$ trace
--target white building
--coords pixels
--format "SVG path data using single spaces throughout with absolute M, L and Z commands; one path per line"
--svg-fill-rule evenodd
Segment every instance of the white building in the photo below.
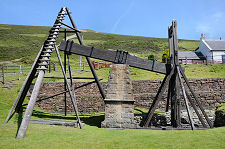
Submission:
M 205 39 L 202 34 L 202 36 L 200 40 L 200 44 L 199 48 L 195 51 L 198 52 L 199 52 L 209 61 L 207 62 L 220 63 L 225 63 L 225 40 L 205 40 Z

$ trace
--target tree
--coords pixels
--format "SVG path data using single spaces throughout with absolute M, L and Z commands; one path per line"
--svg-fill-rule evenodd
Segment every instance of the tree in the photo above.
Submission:
M 162 61 L 163 63 L 167 63 L 169 59 L 169 49 L 165 49 L 162 56 Z
M 148 57 L 148 60 L 153 60 L 154 62 L 155 58 L 153 54 L 152 55 L 151 53 Z

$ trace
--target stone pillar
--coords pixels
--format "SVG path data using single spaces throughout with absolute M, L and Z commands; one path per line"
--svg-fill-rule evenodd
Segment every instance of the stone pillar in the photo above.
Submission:
M 136 126 L 134 120 L 134 98 L 132 90 L 132 83 L 130 79 L 129 65 L 117 64 L 113 64 L 110 73 L 107 89 L 106 99 L 104 100 L 105 104 L 105 120 L 100 125 L 104 128 L 135 128 Z

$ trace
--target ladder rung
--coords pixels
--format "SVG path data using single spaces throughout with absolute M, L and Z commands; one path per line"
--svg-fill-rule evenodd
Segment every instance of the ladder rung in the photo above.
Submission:
M 44 49 L 53 49 L 55 48 L 51 46 L 51 48 L 49 45 L 48 47 L 44 47 Z
M 49 30 L 52 32 L 59 32 L 59 29 L 57 28 Z
M 55 23 L 54 26 L 61 26 L 61 23 Z
M 47 68 L 45 67 L 43 68 L 35 68 L 38 70 L 47 70 Z
M 56 44 L 54 43 L 49 43 L 44 45 L 49 46 Z
M 40 55 L 43 57 L 51 57 L 51 55 Z
M 50 35 L 58 35 L 60 33 L 53 32 L 55 33 L 50 33 Z
M 55 20 L 60 21 L 64 20 L 64 18 L 58 18 Z
M 51 28 L 56 29 L 62 28 L 59 26 L 54 26 Z
M 41 51 L 44 53 L 52 53 L 54 51 L 48 50 L 46 51 Z
M 49 36 L 48 39 L 56 39 L 56 37 Z
M 65 12 L 63 11 L 63 12 L 58 13 L 58 15 L 65 15 Z M 63 13 L 64 12 L 64 13 Z
M 46 66 L 50 64 L 46 63 L 40 63 L 37 65 L 42 66 Z
M 46 61 L 50 61 L 50 59 L 40 59 L 40 61 L 43 61 L 41 62 Z
M 56 42 L 56 40 L 50 39 L 45 41 L 52 42 Z

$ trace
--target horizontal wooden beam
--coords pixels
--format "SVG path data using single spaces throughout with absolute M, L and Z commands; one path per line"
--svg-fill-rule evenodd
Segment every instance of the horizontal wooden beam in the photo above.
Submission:
M 138 68 L 142 69 L 159 73 L 166 74 L 171 71 L 171 65 L 169 64 L 162 63 L 155 61 L 144 59 L 138 57 L 134 55 L 129 54 L 128 52 L 116 50 L 104 50 L 77 44 L 72 41 L 68 41 L 62 40 L 60 45 L 59 48 L 62 51 L 75 54 L 93 58 L 111 62 L 116 63 L 122 64 L 126 64 L 132 67 Z

